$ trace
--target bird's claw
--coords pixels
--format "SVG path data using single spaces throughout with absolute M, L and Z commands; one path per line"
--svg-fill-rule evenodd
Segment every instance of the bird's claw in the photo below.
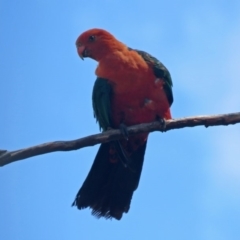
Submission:
M 164 132 L 166 131 L 166 122 L 164 118 L 157 117 L 157 119 L 156 120 L 160 123 L 162 128 L 161 131 Z

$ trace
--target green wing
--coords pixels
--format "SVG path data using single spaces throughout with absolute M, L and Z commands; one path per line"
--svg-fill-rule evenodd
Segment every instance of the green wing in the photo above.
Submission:
M 95 82 L 93 89 L 92 98 L 94 113 L 94 115 L 98 122 L 100 127 L 103 131 L 105 131 L 110 127 L 112 127 L 111 108 L 111 101 L 113 96 L 113 92 L 112 87 L 108 80 L 103 78 L 98 77 Z M 114 141 L 113 143 L 117 151 L 118 156 L 121 161 L 122 161 L 124 165 L 128 164 L 130 161 L 119 141 Z
M 153 67 L 153 69 L 154 73 L 157 78 L 161 78 L 165 82 L 164 87 L 164 88 L 170 107 L 173 102 L 173 97 L 172 88 L 173 84 L 172 81 L 171 76 L 168 70 L 159 60 L 147 53 L 143 51 L 138 50 L 129 48 L 130 51 L 136 51 L 147 63 Z
M 110 84 L 107 79 L 101 78 L 98 77 L 96 80 L 93 88 L 92 99 L 94 114 L 94 115 L 98 122 L 100 127 L 103 131 L 106 131 L 112 125 L 111 112 L 111 101 L 113 93 L 112 88 Z

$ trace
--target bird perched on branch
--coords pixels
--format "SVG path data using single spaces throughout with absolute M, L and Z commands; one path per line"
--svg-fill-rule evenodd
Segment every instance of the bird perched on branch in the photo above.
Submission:
M 87 57 L 91 58 L 97 61 L 98 65 L 95 72 L 97 77 L 93 89 L 92 99 L 93 105 L 94 115 L 103 131 L 110 129 L 120 129 L 124 136 L 123 140 L 105 143 L 101 144 L 89 173 L 78 193 L 73 203 L 80 209 L 88 207 L 92 209 L 92 214 L 97 217 L 114 218 L 120 220 L 123 214 L 129 211 L 131 201 L 133 193 L 138 187 L 143 164 L 148 135 L 148 133 L 139 134 L 134 136 L 128 136 L 127 126 L 151 122 L 157 120 L 171 119 L 170 107 L 173 101 L 172 86 L 172 82 L 170 74 L 166 67 L 154 57 L 145 52 L 130 48 L 118 40 L 110 33 L 102 29 L 91 29 L 81 34 L 77 39 L 76 44 L 78 55 L 83 59 Z

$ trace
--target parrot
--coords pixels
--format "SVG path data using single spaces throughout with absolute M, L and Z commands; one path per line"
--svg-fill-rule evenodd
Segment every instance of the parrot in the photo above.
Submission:
M 119 129 L 123 135 L 122 139 L 101 144 L 94 160 L 91 168 L 82 186 L 78 192 L 72 205 L 79 209 L 90 208 L 94 217 L 120 220 L 123 214 L 129 211 L 133 193 L 138 187 L 142 170 L 147 142 L 149 133 L 142 133 L 132 136 L 128 135 L 127 127 L 143 123 L 149 123 L 155 121 L 164 121 L 172 118 L 170 108 L 173 102 L 172 79 L 169 71 L 161 62 L 151 55 L 146 52 L 129 47 L 117 39 L 109 32 L 103 29 L 95 28 L 83 32 L 77 39 L 76 42 L 77 53 L 81 59 L 88 58 L 95 60 L 98 64 L 95 71 L 96 79 L 93 87 L 92 98 L 93 112 L 102 132 L 111 129 Z

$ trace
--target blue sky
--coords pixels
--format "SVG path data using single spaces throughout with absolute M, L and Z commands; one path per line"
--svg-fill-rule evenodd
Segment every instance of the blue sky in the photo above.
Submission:
M 114 34 L 117 38 L 131 47 L 147 51 L 163 62 L 171 72 L 174 85 L 174 103 L 172 107 L 172 114 L 174 118 L 186 116 L 238 112 L 240 108 L 240 1 L 233 1 L 126 1 L 65 1 L 12 1 L 0 1 L 0 107 L 1 111 L 0 126 L 0 149 L 13 150 L 55 140 L 70 140 L 99 132 L 93 116 L 91 101 L 92 86 L 95 80 L 94 70 L 97 63 L 87 58 L 84 62 L 78 58 L 75 47 L 75 40 L 81 32 L 94 27 L 104 28 Z M 72 239 L 159 239 L 239 240 L 240 228 L 240 125 L 233 126 L 207 128 L 201 127 L 170 131 L 166 133 L 154 133 L 150 135 L 140 185 L 133 198 L 130 211 L 121 221 L 98 220 L 91 215 L 89 210 L 78 211 L 70 205 L 87 174 L 99 146 L 85 148 L 77 151 L 47 154 L 11 164 L 0 169 L 0 239 L 15 240 Z

